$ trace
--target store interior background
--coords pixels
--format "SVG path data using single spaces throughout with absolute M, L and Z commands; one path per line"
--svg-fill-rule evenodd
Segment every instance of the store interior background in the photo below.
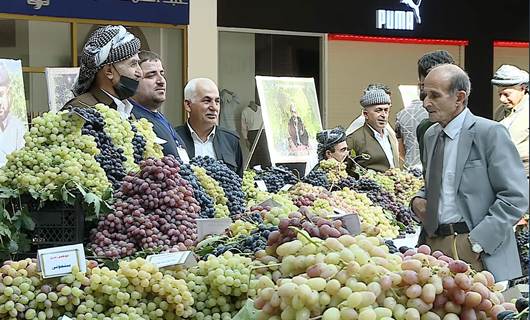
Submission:
M 241 109 L 246 107 L 251 100 L 258 101 L 255 80 L 255 75 L 274 76 L 314 77 L 319 101 L 323 127 L 346 126 L 360 114 L 359 98 L 364 88 L 371 82 L 380 82 L 390 86 L 393 93 L 393 104 L 390 121 L 393 126 L 396 113 L 404 107 L 397 86 L 402 84 L 417 85 L 417 59 L 426 52 L 439 49 L 448 50 L 462 67 L 471 59 L 480 57 L 467 57 L 465 46 L 328 40 L 328 32 L 342 33 L 344 28 L 353 29 L 349 34 L 367 34 L 353 31 L 363 21 L 347 19 L 356 4 L 344 4 L 344 8 L 337 6 L 320 6 L 319 2 L 294 0 L 287 3 L 275 0 L 253 6 L 241 0 L 193 1 L 190 5 L 190 24 L 185 26 L 159 26 L 155 24 L 129 23 L 128 28 L 145 42 L 143 47 L 159 53 L 164 61 L 168 83 L 167 100 L 161 109 L 175 126 L 185 122 L 183 107 L 183 88 L 187 79 L 198 77 L 209 77 L 218 83 L 220 89 L 227 89 L 238 94 Z M 44 67 L 72 67 L 77 57 L 72 57 L 73 47 L 79 53 L 86 38 L 95 25 L 78 19 L 74 29 L 70 23 L 42 17 L 11 17 L 7 14 L 0 14 L 0 55 L 5 58 L 17 58 L 22 60 L 28 112 L 36 114 L 49 110 L 44 71 Z M 501 64 L 513 64 L 527 70 L 529 66 L 528 46 L 520 48 L 493 47 L 493 63 L 490 76 Z M 511 33 L 516 41 L 529 40 L 521 36 L 529 31 L 520 31 L 519 24 L 528 24 L 528 14 L 524 18 L 507 20 L 507 25 L 488 35 L 489 39 L 508 40 Z M 480 16 L 489 17 L 493 14 L 484 8 L 467 8 L 477 11 L 465 26 L 447 25 L 451 32 L 469 27 L 468 35 L 486 34 L 487 30 L 472 26 Z M 505 11 L 494 12 L 500 20 L 527 10 L 512 10 L 522 6 L 519 0 L 507 0 Z M 471 94 L 492 95 L 486 108 L 498 106 L 496 87 L 484 86 Z M 437 23 L 450 12 L 452 0 L 444 6 L 443 12 L 436 11 L 440 17 L 426 16 L 425 20 Z M 273 7 L 283 8 L 276 11 L 273 20 L 270 13 Z M 397 1 L 377 0 L 376 3 L 392 3 Z M 418 38 L 435 38 L 419 33 Z M 290 14 L 295 9 L 299 10 L 296 16 Z M 466 36 L 461 36 L 453 39 L 466 40 Z M 101 21 L 105 25 L 113 21 Z

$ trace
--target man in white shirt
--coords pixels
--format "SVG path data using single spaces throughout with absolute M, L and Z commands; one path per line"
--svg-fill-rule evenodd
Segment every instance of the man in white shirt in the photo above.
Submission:
M 366 90 L 360 100 L 360 103 L 363 108 L 363 115 L 365 118 L 365 124 L 361 127 L 355 130 L 348 138 L 348 145 L 356 155 L 365 154 L 369 155 L 370 159 L 359 159 L 358 162 L 363 167 L 377 171 L 385 171 L 390 168 L 399 167 L 399 162 L 397 140 L 393 131 L 387 127 L 390 108 L 390 97 L 382 89 Z
M 190 158 L 198 156 L 207 156 L 218 160 L 222 160 L 230 169 L 242 176 L 243 172 L 242 153 L 239 142 L 239 136 L 234 132 L 218 126 L 220 107 L 220 100 L 218 87 L 211 79 L 203 78 L 196 78 L 189 81 L 184 90 L 184 103 L 185 109 L 189 116 L 187 123 L 175 129 L 186 145 L 186 149 Z
M 84 46 L 81 57 L 81 64 L 79 74 L 74 85 L 73 92 L 76 97 L 65 104 L 65 108 L 76 107 L 91 107 L 101 102 L 118 111 L 123 119 L 128 119 L 133 107 L 127 99 L 133 96 L 143 75 L 139 62 L 138 52 L 140 48 L 140 40 L 121 26 L 113 26 L 109 25 L 98 29 L 92 33 Z
M 497 281 L 512 279 L 521 276 L 521 271 L 513 225 L 517 223 L 528 208 L 528 183 L 515 146 L 510 139 L 508 131 L 502 124 L 473 115 L 467 107 L 471 84 L 468 76 L 460 67 L 450 64 L 444 64 L 436 67 L 429 72 L 424 82 L 424 105 L 429 114 L 429 120 L 435 123 L 424 134 L 424 151 L 422 155 L 422 161 L 425 172 L 425 190 L 420 191 L 410 203 L 413 211 L 423 224 L 419 244 L 427 244 L 433 250 L 440 250 L 446 255 L 463 260 L 469 264 L 477 271 L 485 269 L 493 273 Z

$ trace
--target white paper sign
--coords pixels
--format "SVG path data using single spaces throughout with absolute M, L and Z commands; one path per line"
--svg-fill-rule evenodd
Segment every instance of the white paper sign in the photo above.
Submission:
M 197 241 L 201 241 L 208 235 L 219 235 L 224 233 L 225 229 L 229 227 L 232 222 L 231 218 L 202 218 L 196 219 L 198 236 L 197 237 Z
M 71 320 L 73 319 L 65 315 L 62 316 L 57 319 L 60 320 Z
M 190 163 L 190 159 L 186 150 L 180 147 L 177 147 L 177 152 L 180 158 L 183 162 L 184 164 L 188 164 Z
M 277 207 L 281 207 L 283 206 L 279 203 L 275 201 L 271 198 L 268 199 L 259 204 L 259 206 L 264 207 L 270 207 L 272 208 Z
M 347 212 L 339 208 L 334 208 L 335 215 L 328 216 L 328 218 L 332 218 L 334 220 L 340 219 L 343 223 L 343 227 L 351 233 L 349 234 L 356 235 L 360 234 L 361 230 L 361 226 L 359 218 L 357 214 Z
M 256 165 L 252 168 L 256 171 L 263 171 L 262 167 L 260 166 L 262 165 Z
M 290 184 L 288 184 L 284 185 L 281 189 L 280 187 L 280 191 L 287 191 L 294 185 Z
M 86 272 L 86 262 L 83 244 L 77 244 L 75 245 L 70 245 L 46 249 L 38 250 L 37 257 L 37 261 L 39 269 L 42 273 L 43 278 L 59 277 L 70 274 L 73 266 L 78 266 L 81 272 Z
M 184 265 L 190 267 L 197 264 L 197 262 L 192 252 L 190 251 L 184 251 L 180 252 L 176 252 L 156 254 L 147 256 L 146 260 L 154 264 L 159 268 L 175 265 Z
M 266 185 L 264 181 L 262 180 L 255 180 L 255 183 L 258 189 L 261 191 L 267 192 L 268 190 Z

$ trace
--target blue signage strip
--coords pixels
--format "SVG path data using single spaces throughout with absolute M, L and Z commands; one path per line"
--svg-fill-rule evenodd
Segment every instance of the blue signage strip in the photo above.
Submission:
M 160 23 L 178 25 L 185 25 L 189 24 L 189 0 L 6 0 L 0 1 L 0 13 L 4 13 L 45 16 L 57 17 L 89 19 L 112 20 L 129 21 L 153 23 Z

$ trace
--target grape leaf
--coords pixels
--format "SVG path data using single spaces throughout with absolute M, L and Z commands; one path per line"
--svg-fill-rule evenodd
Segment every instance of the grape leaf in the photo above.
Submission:
M 84 201 L 89 205 L 93 204 L 94 212 L 96 216 L 99 216 L 101 203 L 101 199 L 96 195 L 93 193 L 89 192 L 84 195 Z
M 19 247 L 16 241 L 12 240 L 10 240 L 8 245 L 8 249 L 10 253 L 17 253 L 19 249 Z
M 246 303 L 245 304 L 240 310 L 232 319 L 233 320 L 252 320 L 256 318 L 257 309 L 254 306 L 254 301 L 251 299 L 247 299 Z
M 9 238 L 12 236 L 10 228 L 6 225 L 4 223 L 0 222 L 0 236 L 5 236 Z
M 27 214 L 21 214 L 18 219 L 20 222 L 21 220 L 21 226 L 26 229 L 31 231 L 35 229 L 35 223 L 33 219 Z

